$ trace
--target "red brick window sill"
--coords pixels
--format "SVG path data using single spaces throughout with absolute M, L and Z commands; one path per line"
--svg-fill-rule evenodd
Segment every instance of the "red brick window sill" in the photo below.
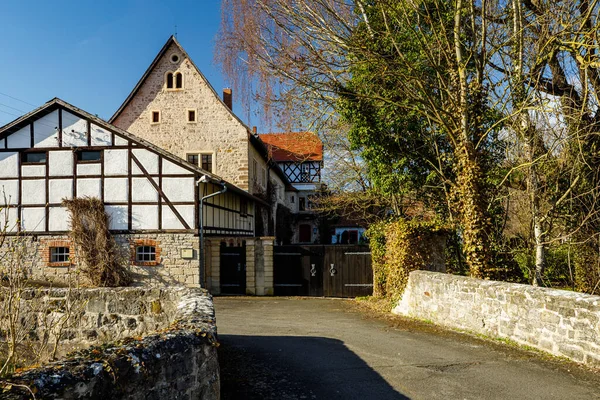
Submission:
M 130 241 L 130 255 L 132 264 L 138 266 L 158 266 L 161 261 L 161 252 L 160 241 L 149 239 L 136 239 Z M 155 250 L 155 261 L 138 261 L 137 256 L 138 248 L 142 246 L 152 246 Z
M 41 252 L 42 256 L 42 260 L 47 267 L 69 267 L 73 265 L 75 257 L 74 248 L 70 240 L 42 240 L 41 243 L 42 247 Z M 56 248 L 57 247 L 65 247 L 69 248 L 69 260 L 65 262 L 52 262 L 51 259 L 52 248 Z

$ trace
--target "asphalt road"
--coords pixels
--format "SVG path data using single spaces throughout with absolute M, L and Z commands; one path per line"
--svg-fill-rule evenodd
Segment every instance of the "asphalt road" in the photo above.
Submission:
M 380 318 L 360 312 L 353 301 L 336 299 L 217 297 L 215 301 L 220 345 L 219 352 L 221 367 L 221 396 L 222 400 L 239 399 L 345 399 L 478 399 L 600 399 L 600 375 L 561 360 L 546 358 L 538 354 L 498 343 L 448 331 L 400 318 Z

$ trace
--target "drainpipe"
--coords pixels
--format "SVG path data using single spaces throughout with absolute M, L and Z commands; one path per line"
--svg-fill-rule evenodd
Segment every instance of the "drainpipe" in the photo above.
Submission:
M 205 280 L 204 245 L 203 222 L 203 205 L 204 201 L 212 197 L 225 193 L 227 190 L 227 188 L 224 181 L 218 181 L 204 174 L 196 183 L 198 186 L 198 190 L 200 190 L 200 182 L 205 184 L 210 183 L 218 184 L 222 186 L 221 190 L 203 197 L 201 197 L 199 205 L 199 254 L 199 277 L 200 287 L 205 288 Z

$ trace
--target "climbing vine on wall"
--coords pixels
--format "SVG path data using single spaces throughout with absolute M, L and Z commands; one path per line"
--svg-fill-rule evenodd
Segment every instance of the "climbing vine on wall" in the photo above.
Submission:
M 71 215 L 71 230 L 69 234 L 75 248 L 76 257 L 83 275 L 87 277 L 93 286 L 108 287 L 127 286 L 132 280 L 129 272 L 126 267 L 128 258 L 117 244 L 109 230 L 109 217 L 106 213 L 103 202 L 97 198 L 86 197 L 69 200 L 63 200 L 63 204 L 69 211 Z
M 440 223 L 432 221 L 398 219 L 398 220 L 382 222 L 372 225 L 367 232 L 370 242 L 374 280 L 374 297 L 386 297 L 393 301 L 399 300 L 407 284 L 408 276 L 411 271 L 423 269 L 435 269 L 443 268 L 445 243 L 447 234 L 447 227 Z

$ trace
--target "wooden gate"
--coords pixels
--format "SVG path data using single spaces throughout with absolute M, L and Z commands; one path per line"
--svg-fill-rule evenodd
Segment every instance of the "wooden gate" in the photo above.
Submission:
M 220 286 L 222 294 L 245 294 L 246 288 L 246 272 L 245 247 L 228 247 L 222 246 L 220 249 Z
M 372 295 L 373 281 L 370 252 L 368 246 L 320 245 L 291 245 L 287 246 L 274 246 L 274 295 L 301 296 L 352 297 Z

